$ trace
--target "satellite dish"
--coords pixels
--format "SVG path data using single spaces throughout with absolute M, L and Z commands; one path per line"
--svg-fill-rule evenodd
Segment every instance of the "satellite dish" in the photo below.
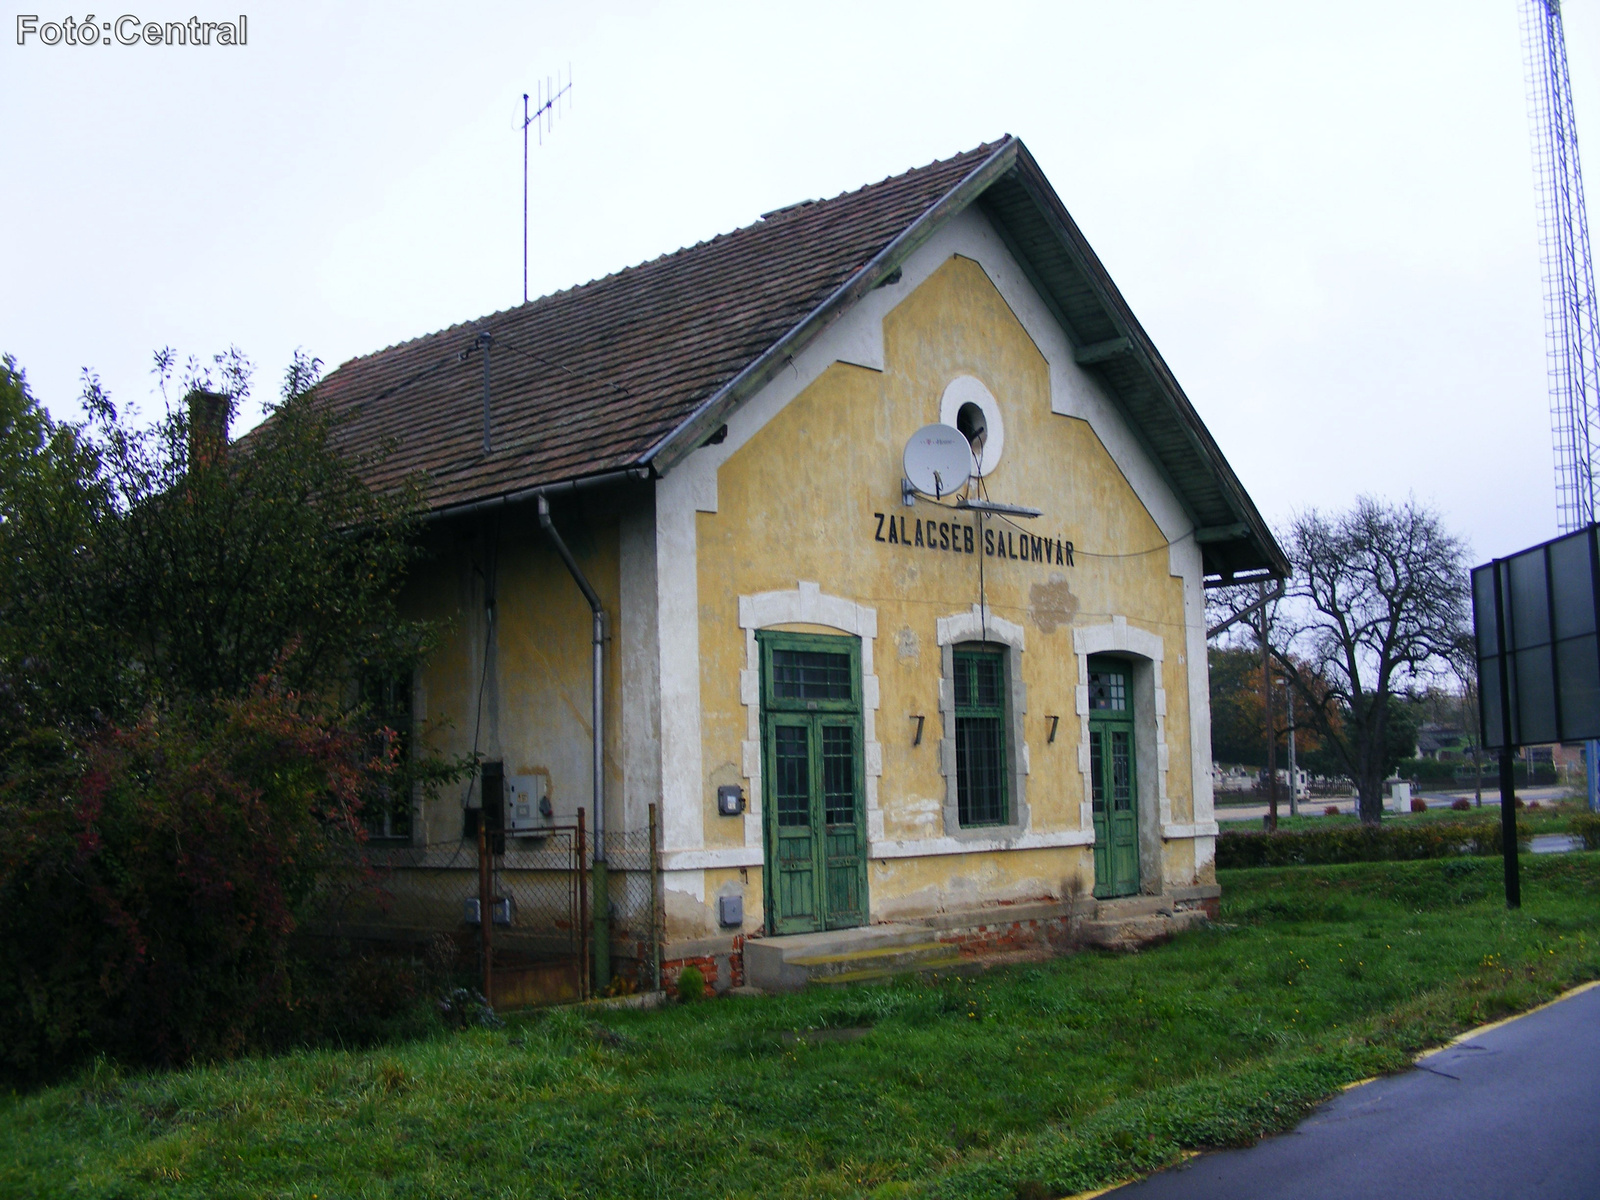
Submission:
M 956 492 L 967 484 L 972 470 L 973 456 L 971 445 L 958 429 L 946 424 L 930 424 L 919 429 L 907 442 L 903 458 L 905 477 L 914 491 L 939 499 Z

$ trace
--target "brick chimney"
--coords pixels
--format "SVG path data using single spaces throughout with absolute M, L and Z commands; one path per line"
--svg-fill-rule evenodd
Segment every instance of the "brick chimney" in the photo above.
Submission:
M 232 401 L 230 396 L 197 389 L 190 392 L 186 398 L 189 422 L 189 446 L 191 467 L 210 462 L 225 451 L 228 443 L 228 427 L 231 416 Z

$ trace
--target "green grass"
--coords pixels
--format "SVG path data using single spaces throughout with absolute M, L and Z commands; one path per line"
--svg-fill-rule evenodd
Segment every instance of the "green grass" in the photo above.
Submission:
M 1172 1161 L 1183 1148 L 1238 1144 L 1291 1125 L 1343 1083 L 1406 1065 L 1410 1056 L 1464 1028 L 1532 1005 L 1600 972 L 1600 853 L 1523 859 L 1525 908 L 1503 910 L 1497 863 L 1473 859 L 1227 872 L 1222 925 L 1136 955 L 1085 954 L 971 976 L 771 998 L 726 999 L 652 1013 L 553 1011 L 516 1020 L 505 1032 L 473 1031 L 364 1052 L 315 1051 L 165 1074 L 125 1075 L 103 1064 L 66 1085 L 0 1100 L 0 1195 L 39 1197 L 703 1197 L 752 1196 L 997 1197 L 1064 1195 Z M 871 1027 L 859 1040 L 796 1039 L 797 1030 Z

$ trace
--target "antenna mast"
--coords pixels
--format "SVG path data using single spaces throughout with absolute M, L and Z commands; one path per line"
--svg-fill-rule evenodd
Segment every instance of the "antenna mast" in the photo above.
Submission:
M 1522 28 L 1529 65 L 1530 101 L 1536 169 L 1540 190 L 1540 228 L 1544 267 L 1547 349 L 1559 532 L 1566 533 L 1596 521 L 1596 451 L 1600 449 L 1600 325 L 1560 0 L 1524 0 Z
M 562 100 L 566 99 L 567 110 L 570 111 L 570 94 L 572 90 L 572 70 L 568 63 L 566 84 L 562 85 L 559 71 L 553 83 L 548 76 L 541 89 L 536 83 L 536 91 L 540 97 L 536 107 L 529 111 L 529 94 L 524 93 L 523 148 L 523 301 L 528 303 L 528 150 L 528 132 L 530 125 L 537 127 L 541 146 L 543 132 L 553 129 L 553 119 Z
M 1524 0 L 1523 34 L 1530 67 L 1529 77 L 1536 169 L 1539 177 L 1541 241 L 1545 270 L 1545 306 L 1559 532 L 1571 532 L 1596 521 L 1596 449 L 1600 447 L 1600 325 L 1560 0 Z M 1589 810 L 1600 811 L 1600 741 L 1588 741 L 1584 752 Z M 1508 759 L 1502 758 L 1502 773 L 1509 773 Z

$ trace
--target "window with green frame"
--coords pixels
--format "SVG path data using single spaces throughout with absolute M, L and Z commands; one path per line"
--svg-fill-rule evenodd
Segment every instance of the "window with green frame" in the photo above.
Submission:
M 953 650 L 953 677 L 958 816 L 961 827 L 1003 825 L 1010 821 L 1008 777 L 1006 660 L 1003 647 L 961 645 Z
M 365 707 L 371 752 L 378 758 L 392 758 L 398 770 L 375 786 L 363 799 L 362 820 L 371 841 L 409 842 L 412 834 L 412 803 L 409 764 L 413 718 L 412 678 L 409 670 L 386 674 L 374 674 L 361 681 L 360 698 Z

